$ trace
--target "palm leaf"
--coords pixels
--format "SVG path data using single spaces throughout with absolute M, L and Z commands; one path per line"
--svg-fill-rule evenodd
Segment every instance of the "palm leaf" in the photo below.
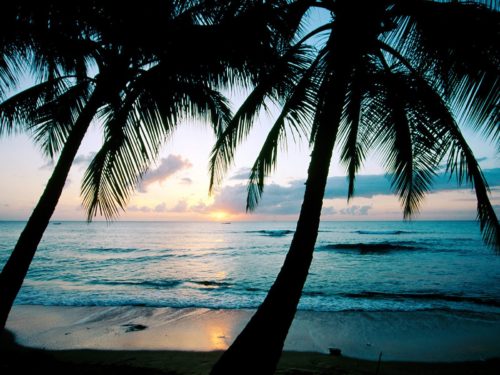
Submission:
M 251 170 L 248 183 L 247 210 L 253 211 L 256 208 L 263 193 L 265 182 L 265 177 L 270 174 L 276 165 L 277 161 L 278 148 L 280 144 L 285 146 L 287 141 L 287 127 L 291 129 L 291 134 L 303 135 L 307 135 L 314 116 L 315 110 L 317 106 L 317 87 L 318 83 L 317 70 L 320 58 L 317 58 L 305 73 L 294 89 L 289 94 L 285 100 L 285 104 L 280 114 L 271 129 Z
M 431 71 L 427 77 L 433 81 L 433 86 L 439 89 L 441 94 L 450 99 L 450 106 L 461 122 L 473 124 L 476 128 L 481 129 L 486 136 L 500 144 L 500 136 L 498 124 L 500 93 L 500 50 L 497 45 L 500 35 L 500 14 L 497 9 L 492 9 L 490 4 L 451 1 L 439 2 L 409 1 L 398 3 L 400 13 L 408 17 L 401 22 L 401 29 L 388 38 L 389 44 L 397 45 L 399 50 L 416 66 L 423 66 Z
M 370 63 L 366 64 L 360 64 L 353 74 L 348 88 L 345 105 L 341 122 L 341 127 L 339 131 L 341 153 L 340 160 L 346 167 L 348 174 L 348 201 L 354 194 L 354 186 L 356 174 L 362 165 L 366 153 L 365 149 L 369 146 L 365 131 L 360 131 L 360 127 L 365 123 L 361 122 L 363 98 L 366 94 L 366 90 L 365 86 L 369 81 L 364 71 L 369 68 Z
M 150 144 L 142 138 L 144 137 L 140 124 L 134 111 L 134 100 L 130 98 L 119 110 L 107 115 L 106 134 L 104 143 L 93 159 L 85 173 L 82 184 L 83 205 L 87 212 L 87 217 L 89 221 L 99 213 L 109 219 L 115 218 L 121 209 L 124 210 L 132 189 L 138 182 L 141 175 L 146 171 L 147 167 L 152 160 L 152 156 L 145 144 Z
M 61 150 L 65 143 L 73 124 L 77 120 L 89 97 L 90 89 L 89 81 L 81 81 L 81 82 L 69 88 L 61 94 L 37 108 L 34 114 L 36 121 L 36 125 L 32 126 L 35 143 L 41 146 L 42 151 L 49 157 L 52 158 Z
M 475 190 L 477 201 L 477 214 L 484 240 L 487 244 L 500 250 L 500 226 L 494 209 L 489 199 L 489 191 L 488 186 L 477 160 L 467 143 L 459 127 L 442 98 L 435 92 L 425 80 L 417 76 L 415 78 L 417 90 L 415 92 L 422 100 L 425 104 L 430 116 L 434 119 L 433 124 L 436 132 L 439 132 L 439 138 L 443 141 L 440 145 L 443 156 L 447 155 L 446 168 L 450 176 L 456 176 L 459 185 L 466 183 L 472 185 Z
M 445 103 L 439 92 L 443 92 L 439 79 L 431 76 L 425 76 L 418 70 L 412 67 L 406 57 L 390 47 L 384 48 L 399 61 L 403 63 L 404 67 L 410 74 L 414 83 L 413 98 L 417 98 L 420 102 L 420 108 L 424 108 L 427 115 L 427 123 L 433 127 L 432 131 L 439 140 L 436 144 L 440 147 L 439 158 L 447 157 L 447 170 L 451 176 L 456 176 L 459 185 L 468 183 L 474 186 L 477 200 L 477 214 L 485 243 L 496 248 L 500 249 L 500 227 L 494 210 L 488 197 L 488 185 L 472 152 L 461 132 L 451 112 L 453 108 L 449 108 Z M 459 87 L 454 91 L 465 94 L 470 87 L 466 84 L 459 83 Z M 498 126 L 490 128 L 489 134 L 498 139 Z M 496 109 L 488 120 L 495 118 L 498 125 L 498 103 Z M 485 110 L 489 104 L 483 104 L 480 109 Z M 475 97 L 473 93 L 468 95 L 470 100 Z M 476 98 L 477 102 L 481 102 L 480 98 Z
M 375 78 L 379 80 L 378 93 L 368 102 L 373 144 L 380 150 L 390 174 L 392 187 L 402 202 L 406 219 L 413 216 L 418 210 L 420 204 L 426 194 L 430 191 L 433 178 L 442 158 L 439 136 L 432 129 L 432 122 L 422 106 L 416 99 L 412 80 L 405 73 L 384 70 Z
M 0 99 L 4 99 L 6 94 L 16 89 L 19 84 L 19 77 L 22 76 L 23 68 L 25 65 L 26 60 L 24 56 L 24 51 L 17 46 L 15 47 L 8 46 L 3 48 L 0 55 Z
M 69 82 L 67 77 L 58 77 L 38 84 L 11 96 L 0 104 L 0 137 L 1 135 L 27 131 L 38 124 L 37 111 L 49 101 L 57 97 L 67 90 Z
M 126 101 L 117 109 L 110 109 L 105 127 L 107 135 L 103 146 L 89 166 L 84 176 L 82 187 L 83 205 L 87 212 L 88 221 L 99 213 L 110 219 L 117 217 L 120 211 L 125 209 L 126 204 L 143 175 L 157 158 L 162 145 L 175 127 L 185 118 L 195 118 L 207 120 L 212 123 L 215 132 L 220 132 L 230 118 L 230 112 L 225 99 L 217 92 L 202 84 L 191 82 L 171 82 L 165 86 L 163 85 L 168 82 L 155 80 L 155 78 L 168 77 L 155 68 L 150 74 L 146 73 L 129 88 Z
M 265 74 L 261 81 L 246 99 L 235 114 L 233 118 L 217 141 L 213 148 L 210 160 L 210 191 L 222 181 L 223 176 L 233 161 L 235 149 L 246 137 L 249 133 L 254 123 L 255 118 L 263 108 L 266 109 L 266 100 L 277 101 L 285 95 L 295 85 L 296 81 L 301 75 L 301 70 L 307 68 L 310 48 L 303 46 L 295 46 L 276 62 L 272 70 Z

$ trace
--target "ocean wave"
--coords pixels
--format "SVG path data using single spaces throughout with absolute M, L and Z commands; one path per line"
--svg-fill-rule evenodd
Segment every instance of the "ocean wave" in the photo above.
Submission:
M 327 296 L 328 294 L 322 291 L 310 291 L 304 290 L 306 291 L 303 291 L 302 295 L 307 296 L 316 297 L 316 296 L 320 297 L 323 296 Z
M 291 230 L 259 230 L 257 231 L 247 231 L 244 233 L 255 233 L 259 234 L 263 236 L 277 237 L 281 237 L 285 236 L 289 234 L 293 234 L 295 232 Z
M 105 285 L 118 286 L 122 285 L 125 286 L 134 286 L 148 288 L 159 289 L 163 289 L 174 288 L 183 284 L 194 286 L 200 288 L 206 289 L 221 288 L 227 288 L 232 286 L 234 284 L 227 282 L 223 281 L 201 280 L 202 281 L 184 280 L 166 279 L 164 280 L 125 280 L 121 281 L 107 280 L 100 280 L 92 281 L 91 284 Z
M 85 260 L 81 267 L 83 269 L 102 269 L 108 267 L 121 267 L 129 265 L 133 266 L 133 265 L 137 266 L 139 264 L 144 263 L 157 262 L 164 259 L 172 257 L 168 255 L 160 256 L 156 255 L 154 256 L 149 256 L 127 257 L 107 257 L 100 259 Z
M 345 293 L 339 294 L 343 297 L 368 299 L 375 300 L 385 300 L 389 299 L 394 300 L 420 300 L 435 301 L 458 302 L 463 302 L 489 306 L 500 307 L 500 300 L 492 298 L 468 296 L 438 293 L 396 293 L 376 292 L 364 291 L 359 293 Z
M 184 282 L 181 280 L 175 280 L 167 279 L 165 280 L 138 280 L 134 281 L 126 280 L 121 281 L 109 280 L 100 280 L 92 281 L 91 284 L 103 285 L 118 286 L 122 285 L 123 286 L 135 286 L 140 287 L 157 289 L 174 288 L 182 284 Z
M 214 289 L 215 288 L 227 288 L 232 286 L 233 284 L 228 282 L 222 281 L 203 280 L 199 281 L 192 281 L 192 280 L 188 282 L 199 286 L 205 289 L 206 288 Z
M 359 243 L 337 244 L 331 244 L 322 246 L 317 249 L 320 250 L 340 250 L 357 251 L 361 254 L 382 254 L 395 251 L 404 251 L 413 250 L 417 248 L 417 247 L 413 245 L 409 245 L 407 242 L 403 243 L 389 243 L 385 242 L 383 243 Z
M 239 288 L 237 289 L 243 290 L 249 292 L 264 292 L 267 290 L 255 287 L 245 287 L 243 288 Z
M 148 251 L 148 249 L 128 248 L 112 248 L 96 247 L 94 248 L 90 248 L 84 249 L 85 252 L 102 253 L 122 253 L 141 252 Z
M 416 233 L 411 231 L 397 230 L 357 230 L 352 232 L 353 233 L 364 235 L 394 235 L 407 234 Z

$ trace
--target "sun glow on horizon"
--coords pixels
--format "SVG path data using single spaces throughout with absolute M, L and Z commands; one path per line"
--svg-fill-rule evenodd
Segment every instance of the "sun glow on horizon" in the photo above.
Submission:
M 210 215 L 211 219 L 214 220 L 220 221 L 221 220 L 225 220 L 229 218 L 230 214 L 224 211 L 213 211 L 215 212 L 211 212 Z

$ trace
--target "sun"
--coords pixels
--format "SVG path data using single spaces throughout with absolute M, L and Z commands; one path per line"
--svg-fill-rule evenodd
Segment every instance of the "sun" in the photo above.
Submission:
M 215 211 L 210 213 L 210 217 L 215 220 L 224 220 L 228 218 L 229 216 L 230 215 L 226 212 L 222 211 Z

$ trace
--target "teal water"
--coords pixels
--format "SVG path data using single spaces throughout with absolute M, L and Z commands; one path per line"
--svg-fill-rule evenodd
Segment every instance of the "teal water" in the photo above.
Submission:
M 51 223 L 38 250 L 29 273 L 17 300 L 17 304 L 67 305 L 83 306 L 98 305 L 135 305 L 181 307 L 238 308 L 254 308 L 259 305 L 280 269 L 293 234 L 295 222 L 198 223 L 170 222 L 118 222 L 110 225 L 105 223 L 62 222 Z M 477 222 L 322 222 L 313 263 L 299 308 L 314 311 L 340 311 L 351 310 L 384 311 L 443 309 L 500 313 L 500 257 L 483 244 Z M 24 226 L 23 222 L 0 222 L 0 265 L 4 264 Z

